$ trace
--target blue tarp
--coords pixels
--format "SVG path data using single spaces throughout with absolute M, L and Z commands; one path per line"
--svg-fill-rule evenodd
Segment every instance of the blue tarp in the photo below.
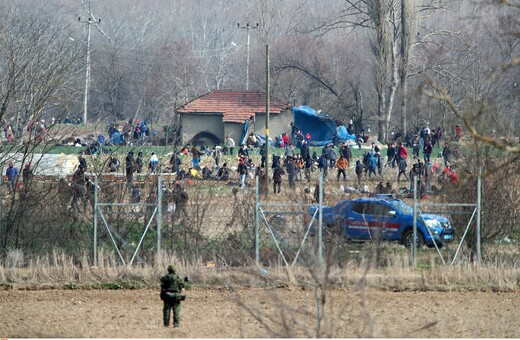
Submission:
M 340 142 L 345 142 L 348 140 L 354 141 L 354 143 L 356 139 L 355 136 L 348 133 L 347 129 L 344 125 L 341 125 L 337 126 L 337 136 Z
M 248 120 L 246 120 L 243 126 L 242 136 L 241 137 L 239 143 L 239 145 L 246 143 L 247 133 L 250 123 L 250 121 Z
M 311 136 L 311 140 L 310 144 L 316 146 L 320 146 L 332 143 L 336 136 L 340 142 L 344 142 L 348 140 L 355 140 L 354 135 L 349 135 L 344 125 L 341 125 L 327 115 L 323 114 L 317 114 L 315 110 L 306 106 L 299 106 L 297 107 L 292 107 L 292 111 L 294 115 L 294 124 L 302 131 L 304 136 L 309 132 Z
M 258 134 L 255 134 L 256 139 L 260 141 L 259 145 L 264 145 L 265 143 L 265 136 L 262 136 Z M 270 137 L 269 140 L 270 138 L 269 145 L 270 146 L 274 146 L 274 144 Z

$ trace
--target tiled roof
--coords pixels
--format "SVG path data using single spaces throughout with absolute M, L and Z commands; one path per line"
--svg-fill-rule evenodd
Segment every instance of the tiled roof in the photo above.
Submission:
M 243 123 L 252 117 L 257 113 L 265 113 L 266 97 L 265 93 L 250 91 L 230 91 L 216 90 L 194 99 L 175 111 L 186 114 L 193 113 L 221 113 L 223 122 Z M 270 98 L 270 113 L 278 114 L 289 107 L 272 97 Z

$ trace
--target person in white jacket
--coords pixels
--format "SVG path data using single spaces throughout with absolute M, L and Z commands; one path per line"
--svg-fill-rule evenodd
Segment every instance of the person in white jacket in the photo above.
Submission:
M 154 152 L 152 152 L 149 163 L 149 169 L 152 174 L 155 174 L 158 169 L 159 165 L 159 160 L 157 156 Z

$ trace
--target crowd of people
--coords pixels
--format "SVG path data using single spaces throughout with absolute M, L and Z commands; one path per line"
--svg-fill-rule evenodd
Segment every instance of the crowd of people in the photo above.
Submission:
M 144 120 L 141 121 L 131 119 L 124 122 L 121 127 L 119 123 L 114 123 L 110 124 L 107 131 L 112 144 L 125 145 L 131 143 L 141 145 L 147 142 L 151 135 L 157 136 L 158 132 L 149 128 L 147 122 Z
M 2 127 L 0 130 L 0 144 L 11 144 L 22 139 L 26 142 L 34 140 L 36 142 L 42 142 L 46 139 L 49 128 L 57 124 L 82 124 L 82 119 L 78 117 L 71 118 L 67 116 L 62 120 L 59 118 L 52 117 L 47 120 L 43 118 L 38 119 L 32 116 L 25 122 L 18 119 L 18 123 L 13 125 L 13 123 L 5 119 L 1 121 Z
M 435 176 L 441 184 L 458 185 L 459 179 L 456 167 L 452 163 L 452 149 L 447 140 L 437 158 L 433 155 L 434 145 L 440 146 L 442 135 L 440 129 L 430 131 L 426 128 L 420 131 L 412 145 L 411 157 L 404 143 L 389 143 L 386 147 L 386 160 L 380 145 L 372 141 L 370 146 L 358 159 L 354 159 L 350 143 L 328 144 L 319 149 L 314 147 L 311 151 L 309 143 L 310 135 L 306 136 L 292 123 L 292 136 L 283 133 L 280 138 L 283 142 L 283 150 L 272 153 L 272 162 L 268 165 L 265 143 L 260 143 L 254 134 L 250 134 L 245 142 L 237 148 L 232 138 L 227 136 L 223 145 L 217 145 L 212 148 L 206 146 L 186 145 L 179 149 L 171 155 L 168 164 L 162 164 L 158 156 L 152 152 L 146 162 L 141 151 L 134 155 L 134 151 L 129 151 L 124 160 L 124 171 L 128 185 L 135 191 L 134 174 L 148 173 L 146 174 L 173 173 L 179 181 L 187 179 L 197 180 L 234 181 L 242 189 L 254 185 L 254 178 L 258 177 L 261 185 L 265 185 L 266 166 L 272 168 L 269 172 L 272 177 L 273 192 L 278 195 L 282 190 L 283 178 L 287 176 L 287 187 L 293 191 L 298 181 L 309 183 L 318 179 L 317 173 L 322 172 L 324 181 L 336 180 L 337 182 L 351 180 L 361 188 L 368 181 L 378 181 L 376 191 L 380 193 L 392 193 L 393 174 L 398 185 L 403 180 L 409 181 L 408 191 L 412 192 L 414 188 L 414 178 L 417 178 L 419 192 L 422 198 L 434 191 L 435 187 L 431 182 Z M 78 202 L 82 197 L 92 195 L 94 190 L 92 181 L 86 176 L 87 164 L 84 155 L 79 155 L 79 164 L 72 177 L 72 209 L 78 210 Z M 110 154 L 104 165 L 104 172 L 119 173 L 122 165 L 116 155 Z M 18 182 L 19 171 L 11 161 L 5 173 L 11 191 Z M 33 174 L 29 163 L 22 170 L 23 183 L 28 183 Z M 434 161 L 441 157 L 444 163 L 443 169 Z M 225 155 L 227 161 L 221 161 Z M 382 179 L 388 179 L 385 185 Z M 260 157 L 260 162 L 254 161 Z
M 365 180 L 375 181 L 393 177 L 390 173 L 395 173 L 395 182 L 400 183 L 403 179 L 410 183 L 406 191 L 413 192 L 413 178 L 417 176 L 419 188 L 424 195 L 433 192 L 432 179 L 435 175 L 440 182 L 455 185 L 459 182 L 455 167 L 451 163 L 452 153 L 449 142 L 445 143 L 441 153 L 445 168 L 450 170 L 450 176 L 446 171 L 441 171 L 435 162 L 434 145 L 439 146 L 442 136 L 440 129 L 431 131 L 425 128 L 418 134 L 417 145 L 421 145 L 418 152 L 414 144 L 410 157 L 404 143 L 389 143 L 386 147 L 386 160 L 379 144 L 373 142 L 368 150 L 358 159 L 353 159 L 351 143 L 327 144 L 320 149 L 314 148 L 312 152 L 307 139 L 299 129 L 295 128 L 293 131 L 296 142 L 287 134 L 282 134 L 279 139 L 283 147 L 279 146 L 283 151 L 274 151 L 271 164 L 266 164 L 266 148 L 253 133 L 249 134 L 245 142 L 237 147 L 233 139 L 227 136 L 223 146 L 218 145 L 213 148 L 186 145 L 171 156 L 169 169 L 176 174 L 178 179 L 186 179 L 228 181 L 238 177 L 238 184 L 242 189 L 254 183 L 253 179 L 258 175 L 261 186 L 265 181 L 265 167 L 270 165 L 272 180 L 272 191 L 276 194 L 280 193 L 283 186 L 283 178 L 287 177 L 287 188 L 294 189 L 298 181 L 310 182 L 317 178 L 316 173 L 322 171 L 324 180 L 346 181 L 350 179 L 357 180 L 358 188 L 362 187 Z M 191 163 L 187 171 L 181 168 L 182 158 L 191 156 Z M 221 157 L 229 154 L 237 161 L 230 166 L 227 162 L 221 163 Z M 260 154 L 260 161 L 255 165 L 253 154 Z M 203 156 L 211 157 L 215 162 L 201 161 Z M 388 191 L 392 181 L 388 181 L 384 191 Z

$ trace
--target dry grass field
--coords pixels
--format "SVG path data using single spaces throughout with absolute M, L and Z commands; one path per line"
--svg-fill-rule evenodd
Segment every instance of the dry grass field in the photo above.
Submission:
M 393 337 L 444 338 L 519 337 L 520 315 L 520 272 L 516 245 L 490 247 L 486 264 L 478 266 L 471 262 L 467 249 L 462 250 L 459 262 L 452 266 L 442 266 L 434 250 L 422 249 L 419 254 L 419 268 L 412 268 L 411 254 L 398 245 L 384 243 L 378 246 L 369 244 L 364 247 L 353 248 L 344 262 L 329 267 L 326 276 L 311 264 L 294 267 L 290 276 L 281 262 L 266 262 L 265 273 L 260 274 L 257 267 L 248 268 L 227 266 L 223 261 L 212 261 L 212 267 L 202 258 L 166 258 L 158 260 L 159 265 L 127 267 L 121 265 L 115 255 L 100 252 L 98 265 L 94 267 L 88 257 L 73 259 L 57 252 L 41 257 L 28 256 L 21 251 L 9 255 L 0 268 L 0 337 L 15 338 L 89 338 L 252 338 L 275 337 Z M 188 185 L 189 196 L 203 203 L 210 221 L 201 219 L 201 233 L 206 236 L 224 235 L 228 231 L 226 222 L 234 216 L 234 206 L 228 203 L 223 210 L 222 201 L 230 203 L 234 186 L 227 185 L 217 190 L 209 190 L 216 182 L 206 181 Z M 182 307 L 180 328 L 162 327 L 162 303 L 159 297 L 158 279 L 164 272 L 167 263 L 174 263 L 180 273 L 189 275 L 193 284 Z M 331 205 L 340 200 L 357 197 L 360 193 L 344 189 L 356 186 L 351 167 L 348 182 L 336 182 L 334 170 L 325 184 L 325 203 Z M 304 188 L 314 189 L 317 173 L 311 183 L 298 182 L 295 191 L 290 191 L 285 178 L 281 196 L 270 195 L 269 203 L 308 203 Z M 395 183 L 395 171 L 387 169 L 383 180 L 391 180 L 396 190 L 410 183 Z M 373 191 L 381 178 L 362 181 Z M 429 201 L 436 202 L 442 197 L 433 195 Z M 192 212 L 195 205 L 191 200 L 188 206 Z M 253 189 L 246 191 L 252 197 Z M 246 195 L 241 190 L 237 196 Z
M 318 269 L 293 268 L 294 280 L 289 280 L 286 267 L 272 267 L 260 273 L 257 268 L 218 268 L 202 264 L 186 265 L 176 259 L 165 259 L 165 263 L 177 263 L 179 273 L 190 275 L 192 286 L 182 307 L 180 328 L 162 326 L 162 303 L 159 297 L 158 277 L 164 274 L 164 267 L 130 268 L 105 264 L 98 267 L 75 266 L 64 257 L 56 257 L 52 267 L 47 260 L 31 264 L 28 269 L 0 269 L 0 316 L 0 336 L 11 338 L 91 338 L 167 338 L 171 337 L 190 338 L 333 337 L 345 338 L 356 337 L 427 337 L 442 338 L 517 337 L 520 324 L 520 296 L 518 292 L 519 269 L 502 266 L 478 266 L 468 265 L 413 269 L 406 258 L 398 257 L 385 268 L 376 268 L 368 263 L 329 268 L 324 280 Z

